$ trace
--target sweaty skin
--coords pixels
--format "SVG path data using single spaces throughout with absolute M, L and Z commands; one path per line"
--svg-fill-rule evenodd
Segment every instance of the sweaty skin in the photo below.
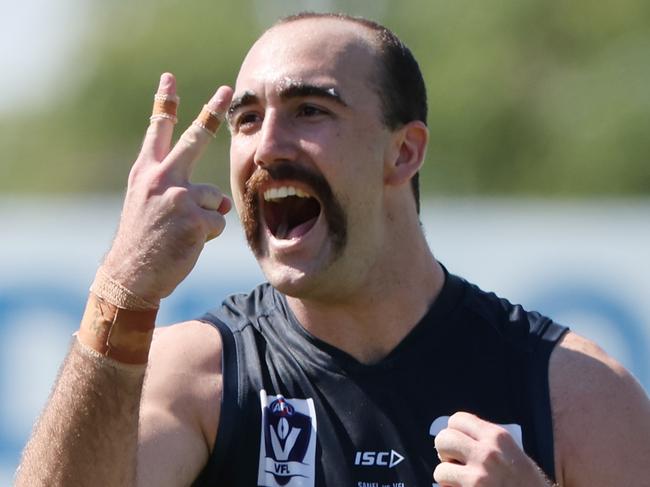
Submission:
M 438 295 L 444 276 L 422 233 L 409 181 L 421 166 L 429 138 L 425 124 L 413 121 L 391 132 L 381 122 L 380 100 L 370 81 L 377 77 L 374 46 L 362 28 L 346 20 L 308 19 L 277 26 L 266 32 L 253 46 L 242 65 L 234 91 L 222 86 L 210 103 L 223 113 L 234 99 L 228 118 L 232 136 L 230 155 L 232 196 L 240 216 L 246 215 L 245 191 L 252 174 L 287 163 L 323 176 L 346 217 L 346 244 L 337 252 L 323 207 L 313 227 L 292 239 L 277 237 L 264 217 L 264 185 L 256 189 L 261 212 L 250 215 L 260 226 L 258 261 L 270 282 L 284 293 L 294 314 L 310 333 L 367 364 L 381 360 L 408 334 Z M 67 359 L 49 403 L 26 450 L 17 479 L 18 486 L 62 485 L 101 485 L 178 486 L 191 484 L 207 460 L 216 440 L 222 387 L 220 335 L 214 328 L 199 322 L 186 322 L 157 330 L 152 344 L 144 389 L 140 386 L 145 371 L 99 360 L 75 347 Z M 192 168 L 210 136 L 192 127 L 172 150 L 172 123 L 159 120 L 148 129 L 141 153 L 132 169 L 118 234 L 105 262 L 112 276 L 148 301 L 156 302 L 170 294 L 191 270 L 205 242 L 221 233 L 230 201 L 215 187 L 188 183 Z M 557 483 L 569 487 L 650 486 L 650 404 L 646 395 L 626 370 L 589 341 L 569 332 L 552 354 L 549 371 L 555 438 Z M 536 466 L 500 427 L 459 411 L 430 448 L 444 460 L 432 475 L 440 485 L 456 487 L 549 486 Z M 306 181 L 287 177 L 266 185 L 294 186 L 313 196 L 317 193 Z M 163 75 L 160 92 L 175 93 L 174 77 Z

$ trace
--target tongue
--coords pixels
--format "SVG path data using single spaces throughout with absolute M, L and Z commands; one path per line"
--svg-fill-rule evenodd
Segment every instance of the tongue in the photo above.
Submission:
M 318 217 L 314 217 L 296 226 L 289 229 L 286 221 L 283 221 L 278 227 L 275 233 L 277 238 L 282 239 L 289 239 L 298 238 L 306 234 L 314 225 Z
M 291 239 L 300 237 L 307 233 L 314 225 L 318 217 L 314 217 L 290 229 L 286 238 Z

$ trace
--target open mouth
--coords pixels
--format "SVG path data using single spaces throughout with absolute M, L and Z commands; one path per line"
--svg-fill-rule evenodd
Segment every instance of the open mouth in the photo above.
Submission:
M 317 199 L 299 188 L 290 185 L 267 189 L 263 194 L 264 201 L 263 208 L 263 217 L 270 232 L 277 239 L 289 240 L 303 236 L 314 226 L 321 212 L 321 204 Z

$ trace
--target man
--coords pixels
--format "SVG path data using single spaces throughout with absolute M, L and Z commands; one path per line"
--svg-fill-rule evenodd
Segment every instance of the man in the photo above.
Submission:
M 17 485 L 141 485 L 384 486 L 550 486 L 553 482 L 569 487 L 650 486 L 650 404 L 634 378 L 595 345 L 543 317 L 488 294 L 448 273 L 431 255 L 418 220 L 417 176 L 427 147 L 426 102 L 421 75 L 409 51 L 389 31 L 368 21 L 339 16 L 306 14 L 282 20 L 257 41 L 243 62 L 234 91 L 222 86 L 174 147 L 170 147 L 177 100 L 174 77 L 162 75 L 151 124 L 131 173 L 118 233 L 93 285 L 80 330 L 50 400 L 27 447 L 17 477 Z M 231 203 L 216 187 L 189 183 L 192 168 L 224 111 L 231 131 L 231 188 L 250 245 L 269 282 L 246 296 L 233 297 L 202 319 L 159 329 L 151 342 L 156 306 L 189 274 L 205 242 L 220 235 Z

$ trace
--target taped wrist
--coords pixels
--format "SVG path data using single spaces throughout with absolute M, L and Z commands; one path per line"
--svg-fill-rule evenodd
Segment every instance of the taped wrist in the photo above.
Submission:
M 144 311 L 159 308 L 159 303 L 150 302 L 137 295 L 112 278 L 101 266 L 97 272 L 94 281 L 91 286 L 90 291 L 99 297 L 121 309 L 137 311 Z
M 140 310 L 131 310 L 121 308 L 90 292 L 88 300 L 77 337 L 80 342 L 96 351 L 104 356 L 125 364 L 143 364 L 147 362 L 158 309 Z
M 71 350 L 78 355 L 85 361 L 90 361 L 96 368 L 104 368 L 108 367 L 119 371 L 135 378 L 139 376 L 143 376 L 146 370 L 146 364 L 130 364 L 117 361 L 105 356 L 94 349 L 81 342 L 77 333 L 76 333 L 73 341 Z

